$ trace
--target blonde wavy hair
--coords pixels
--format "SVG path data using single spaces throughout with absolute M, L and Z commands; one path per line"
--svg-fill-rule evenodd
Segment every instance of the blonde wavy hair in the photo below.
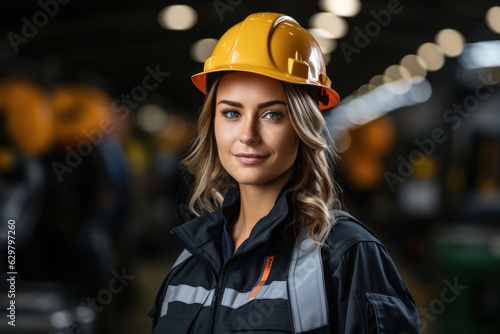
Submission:
M 293 84 L 282 82 L 286 96 L 288 110 L 291 122 L 300 140 L 299 147 L 294 173 L 295 184 L 290 191 L 294 205 L 294 211 L 293 224 L 295 228 L 306 229 L 309 236 L 314 243 L 322 244 L 326 236 L 336 221 L 332 210 L 340 208 L 340 202 L 338 198 L 338 190 L 333 178 L 333 168 L 336 157 L 333 142 L 328 132 L 324 118 L 315 101 L 304 90 Z M 206 97 L 198 119 L 198 135 L 192 143 L 188 155 L 183 159 L 182 164 L 190 174 L 194 175 L 194 182 L 188 206 L 189 210 L 196 216 L 213 211 L 222 205 L 225 193 L 232 187 L 237 186 L 237 182 L 225 171 L 219 160 L 214 132 L 215 98 L 219 79 L 212 86 Z

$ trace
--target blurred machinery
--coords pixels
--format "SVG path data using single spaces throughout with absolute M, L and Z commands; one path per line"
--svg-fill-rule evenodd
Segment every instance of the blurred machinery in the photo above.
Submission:
M 447 155 L 442 157 L 443 169 L 443 217 L 449 217 L 445 224 L 433 227 L 432 250 L 442 271 L 440 275 L 450 282 L 458 282 L 459 286 L 453 302 L 443 303 L 444 308 L 442 314 L 438 319 L 440 326 L 440 333 L 469 333 L 473 331 L 483 333 L 498 333 L 500 327 L 500 239 L 500 77 L 496 76 L 498 68 L 476 69 L 466 69 L 458 67 L 457 72 L 462 79 L 458 83 L 454 100 L 462 101 L 460 111 L 448 114 L 450 146 Z
M 181 159 L 187 148 L 189 143 L 195 137 L 195 128 L 183 114 L 174 109 L 168 101 L 152 98 L 138 108 L 137 120 L 139 129 L 149 138 L 151 154 L 151 159 L 146 173 L 147 177 L 147 219 L 143 222 L 138 245 L 139 251 L 146 256 L 162 256 L 171 252 L 180 252 L 180 247 L 170 234 L 172 228 L 190 218 L 186 204 L 189 192 L 186 173 L 182 171 L 180 164 Z
M 376 118 L 356 124 L 344 121 L 356 118 L 348 113 L 374 115 L 376 105 L 365 103 L 358 97 L 352 97 L 332 115 L 332 128 L 340 154 L 338 181 L 343 189 L 346 207 L 372 226 L 395 252 L 397 261 L 424 287 L 419 297 L 422 329 L 442 334 L 453 333 L 499 333 L 500 327 L 500 189 L 500 68 L 496 66 L 482 67 L 479 61 L 491 59 L 494 52 L 485 54 L 485 43 L 465 45 L 464 58 L 475 56 L 477 61 L 472 68 L 460 60 L 450 61 L 443 71 L 433 77 L 433 87 L 438 93 L 426 102 L 405 108 L 387 109 Z M 500 42 L 489 43 L 498 50 L 496 54 L 500 56 Z M 372 90 L 372 97 L 381 90 Z
M 89 304 L 109 281 L 113 269 L 122 263 L 116 251 L 121 232 L 125 227 L 129 196 L 129 172 L 120 143 L 113 136 L 115 124 L 111 114 L 111 95 L 93 82 L 72 77 L 71 81 L 50 82 L 42 71 L 45 67 L 18 59 L 9 63 L 1 63 L 5 67 L 0 78 L 0 213 L 2 219 L 0 225 L 2 254 L 6 246 L 6 224 L 9 219 L 16 220 L 16 302 L 17 316 L 16 333 L 64 333 L 69 332 L 94 333 L 98 330 L 99 308 Z M 9 301 L 6 293 L 1 294 L 0 303 L 3 309 Z M 2 291 L 7 281 L 2 277 Z M 8 326 L 3 321 L 0 326 Z

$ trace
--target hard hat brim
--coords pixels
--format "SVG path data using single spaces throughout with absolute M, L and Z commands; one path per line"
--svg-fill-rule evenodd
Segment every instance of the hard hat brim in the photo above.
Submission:
M 282 73 L 264 68 L 258 68 L 254 65 L 246 66 L 242 64 L 234 64 L 229 68 L 208 70 L 196 74 L 191 77 L 193 83 L 202 93 L 207 94 L 207 75 L 218 73 L 222 74 L 223 72 L 227 72 L 227 73 L 235 71 L 253 73 L 266 76 L 277 80 L 299 85 L 322 87 L 323 94 L 326 94 L 328 98 L 326 99 L 327 103 L 325 104 L 321 101 L 318 102 L 319 109 L 323 111 L 331 108 L 338 104 L 340 100 L 340 98 L 337 92 L 331 88 L 314 81 L 306 80 L 306 81 L 302 78 L 298 78 L 292 75 Z

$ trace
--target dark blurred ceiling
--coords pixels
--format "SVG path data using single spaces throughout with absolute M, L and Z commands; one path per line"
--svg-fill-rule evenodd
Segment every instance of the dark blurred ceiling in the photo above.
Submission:
M 67 70 L 88 71 L 104 76 L 114 84 L 117 93 L 129 93 L 134 86 L 141 84 L 146 72 L 145 68 L 159 66 L 161 70 L 171 73 L 156 90 L 154 94 L 166 97 L 173 104 L 185 112 L 194 113 L 201 102 L 201 94 L 191 85 L 190 75 L 202 70 L 203 65 L 192 60 L 190 56 L 190 46 L 200 38 L 217 38 L 232 25 L 242 20 L 250 13 L 260 11 L 272 11 L 285 13 L 293 17 L 307 29 L 310 16 L 320 10 L 317 1 L 294 1 L 276 0 L 266 1 L 248 0 L 138 1 L 59 0 L 56 12 L 27 42 L 18 45 L 19 51 L 14 57 L 31 59 Z M 437 32 L 445 28 L 454 28 L 461 32 L 468 42 L 500 38 L 487 28 L 484 18 L 488 8 L 498 4 L 498 0 L 400 0 L 401 12 L 392 16 L 389 24 L 370 40 L 369 44 L 351 57 L 350 63 L 339 47 L 334 51 L 328 69 L 334 88 L 343 96 L 348 95 L 375 75 L 383 73 L 385 68 L 398 62 L 404 55 L 415 52 L 422 43 L 433 41 Z M 55 0 L 35 0 L 31 1 L 4 1 L 0 6 L 0 54 L 14 54 L 12 45 L 7 37 L 9 33 L 21 34 L 25 20 L 33 21 L 33 15 L 42 10 L 41 3 L 54 6 Z M 198 22 L 192 29 L 185 31 L 168 31 L 158 25 L 157 16 L 161 8 L 174 3 L 191 5 L 198 12 Z M 356 26 L 363 31 L 367 23 L 374 20 L 372 12 L 387 9 L 389 5 L 397 5 L 398 0 L 364 0 L 359 15 L 347 19 L 350 31 L 339 41 L 355 45 Z M 219 16 L 215 8 L 221 2 L 229 9 Z

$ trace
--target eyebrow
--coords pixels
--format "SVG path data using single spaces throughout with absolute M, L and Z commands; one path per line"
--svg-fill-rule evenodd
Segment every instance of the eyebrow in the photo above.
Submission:
M 271 100 L 273 101 L 264 102 L 257 105 L 258 108 L 263 108 L 278 104 L 285 105 L 287 104 L 283 101 L 279 100 Z M 230 106 L 241 108 L 243 108 L 243 105 L 239 102 L 232 101 L 228 100 L 222 100 L 218 102 L 217 105 L 222 104 L 226 104 Z

